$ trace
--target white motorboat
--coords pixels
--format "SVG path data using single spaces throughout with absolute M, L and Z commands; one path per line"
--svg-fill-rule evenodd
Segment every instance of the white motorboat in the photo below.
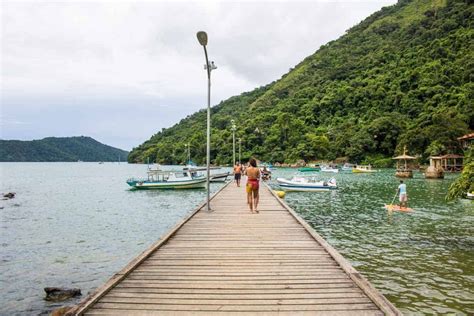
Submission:
M 147 173 L 148 175 L 147 179 L 131 179 L 127 180 L 127 184 L 135 189 L 183 189 L 204 188 L 206 183 L 206 177 L 197 174 L 197 172 L 187 171 L 165 171 L 154 169 L 149 169 Z
M 348 172 L 352 172 L 352 169 L 356 166 L 354 165 L 349 163 L 345 163 L 341 168 L 341 171 L 346 172 L 346 171 Z
M 353 173 L 373 173 L 377 172 L 377 170 L 373 170 L 371 166 L 372 165 L 356 165 L 352 170 Z
M 339 171 L 339 169 L 329 166 L 321 166 L 321 170 L 319 171 L 323 172 L 327 172 L 338 173 Z
M 218 167 L 210 167 L 210 182 L 225 182 L 231 174 L 231 172 L 229 171 L 223 171 L 222 168 Z M 207 168 L 205 167 L 201 167 L 191 166 L 187 165 L 183 170 L 188 170 L 192 172 L 196 172 L 200 175 L 206 177 L 207 177 Z
M 332 190 L 337 188 L 336 180 L 333 178 L 328 181 L 318 181 L 314 178 L 306 177 L 301 177 L 295 176 L 290 180 L 283 178 L 277 178 L 277 182 L 281 188 L 287 191 L 323 191 Z

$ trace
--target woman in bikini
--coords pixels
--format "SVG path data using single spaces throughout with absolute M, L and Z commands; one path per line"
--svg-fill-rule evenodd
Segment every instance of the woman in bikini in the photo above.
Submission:
M 259 185 L 260 171 L 254 158 L 251 158 L 249 162 L 249 166 L 246 170 L 247 180 L 246 188 L 247 196 L 247 201 L 249 205 L 250 210 L 253 214 L 254 210 L 257 214 L 259 212 L 257 208 L 259 200 Z

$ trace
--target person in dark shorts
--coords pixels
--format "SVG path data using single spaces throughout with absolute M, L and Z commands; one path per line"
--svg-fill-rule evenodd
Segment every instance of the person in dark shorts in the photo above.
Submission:
M 234 173 L 234 179 L 237 185 L 237 187 L 240 187 L 240 184 L 242 172 L 242 167 L 239 162 L 237 162 L 233 169 Z

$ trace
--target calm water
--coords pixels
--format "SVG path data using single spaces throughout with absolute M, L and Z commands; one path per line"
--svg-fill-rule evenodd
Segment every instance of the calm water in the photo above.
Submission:
M 131 177 L 141 177 L 146 175 L 146 165 L 134 165 L 110 163 L 0 163 L 0 192 L 16 192 L 17 196 L 12 200 L 0 201 L 1 227 L 1 258 L 0 275 L 2 294 L 0 298 L 0 315 L 36 315 L 62 305 L 43 302 L 44 293 L 43 288 L 49 286 L 79 287 L 84 295 L 99 286 L 157 240 L 206 198 L 205 190 L 171 191 L 130 191 L 125 180 Z M 213 192 L 223 184 L 211 184 Z M 72 299 L 69 304 L 77 302 Z
M 14 191 L 18 194 L 14 200 L 0 201 L 1 227 L 1 254 L 0 279 L 2 291 L 0 298 L 0 314 L 36 315 L 57 306 L 42 300 L 44 286 L 80 287 L 85 294 L 100 285 L 165 233 L 205 198 L 205 190 L 181 191 L 130 191 L 124 181 L 129 177 L 145 175 L 146 165 L 79 163 L 1 163 L 0 192 Z M 474 206 L 468 201 L 444 202 L 444 195 L 453 177 L 439 181 L 427 181 L 418 174 L 412 179 L 407 181 L 410 204 L 416 212 L 389 214 L 381 207 L 392 200 L 397 184 L 392 171 L 386 171 L 376 174 L 335 174 L 341 189 L 331 192 L 309 193 L 288 193 L 285 199 L 301 215 L 399 308 L 406 314 L 474 314 L 474 236 L 473 232 Z M 275 176 L 291 176 L 295 170 L 282 169 L 275 171 Z M 221 185 L 213 185 L 212 190 L 217 190 Z
M 288 192 L 284 199 L 333 246 L 361 272 L 393 303 L 405 314 L 474 314 L 474 203 L 467 200 L 460 200 L 450 203 L 443 201 L 446 192 L 455 175 L 448 175 L 446 180 L 425 180 L 421 173 L 415 173 L 413 179 L 406 180 L 410 207 L 416 210 L 411 213 L 394 212 L 389 214 L 382 206 L 392 201 L 399 181 L 394 177 L 394 170 L 385 170 L 376 174 L 320 174 L 319 178 L 335 177 L 340 187 L 337 191 L 312 193 L 308 192 Z M 285 170 L 276 172 L 282 176 L 291 177 L 295 170 Z

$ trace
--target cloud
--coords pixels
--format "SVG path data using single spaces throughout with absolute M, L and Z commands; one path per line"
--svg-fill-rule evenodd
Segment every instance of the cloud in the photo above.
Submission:
M 152 113 L 165 118 L 153 128 L 155 132 L 173 123 L 202 107 L 205 101 L 206 77 L 203 67 L 204 59 L 202 48 L 197 42 L 195 33 L 200 30 L 207 30 L 209 37 L 208 52 L 219 68 L 213 74 L 213 103 L 278 79 L 291 68 L 328 41 L 336 39 L 352 26 L 383 6 L 393 4 L 396 0 L 354 1 L 198 1 L 90 1 L 86 2 L 72 1 L 37 2 L 29 1 L 2 1 L 1 69 L 2 111 L 17 121 L 29 121 L 24 118 L 35 109 L 56 109 L 50 118 L 42 117 L 43 122 L 35 122 L 41 126 L 47 126 L 51 120 L 68 122 L 86 134 L 84 127 L 100 123 L 93 114 L 117 109 L 117 102 L 144 112 L 136 116 L 138 125 Z M 64 109 L 80 111 L 85 108 L 90 114 L 82 122 L 71 121 Z M 20 129 L 10 130 L 2 126 L 2 132 L 14 138 Z M 147 128 L 134 142 L 140 142 L 152 135 Z M 105 140 L 113 143 L 114 136 L 109 132 Z M 46 130 L 52 134 L 62 132 L 59 128 Z M 120 146 L 128 148 L 139 144 L 131 142 Z M 29 131 L 25 137 L 33 137 L 34 131 Z M 124 139 L 116 130 L 116 139 Z

